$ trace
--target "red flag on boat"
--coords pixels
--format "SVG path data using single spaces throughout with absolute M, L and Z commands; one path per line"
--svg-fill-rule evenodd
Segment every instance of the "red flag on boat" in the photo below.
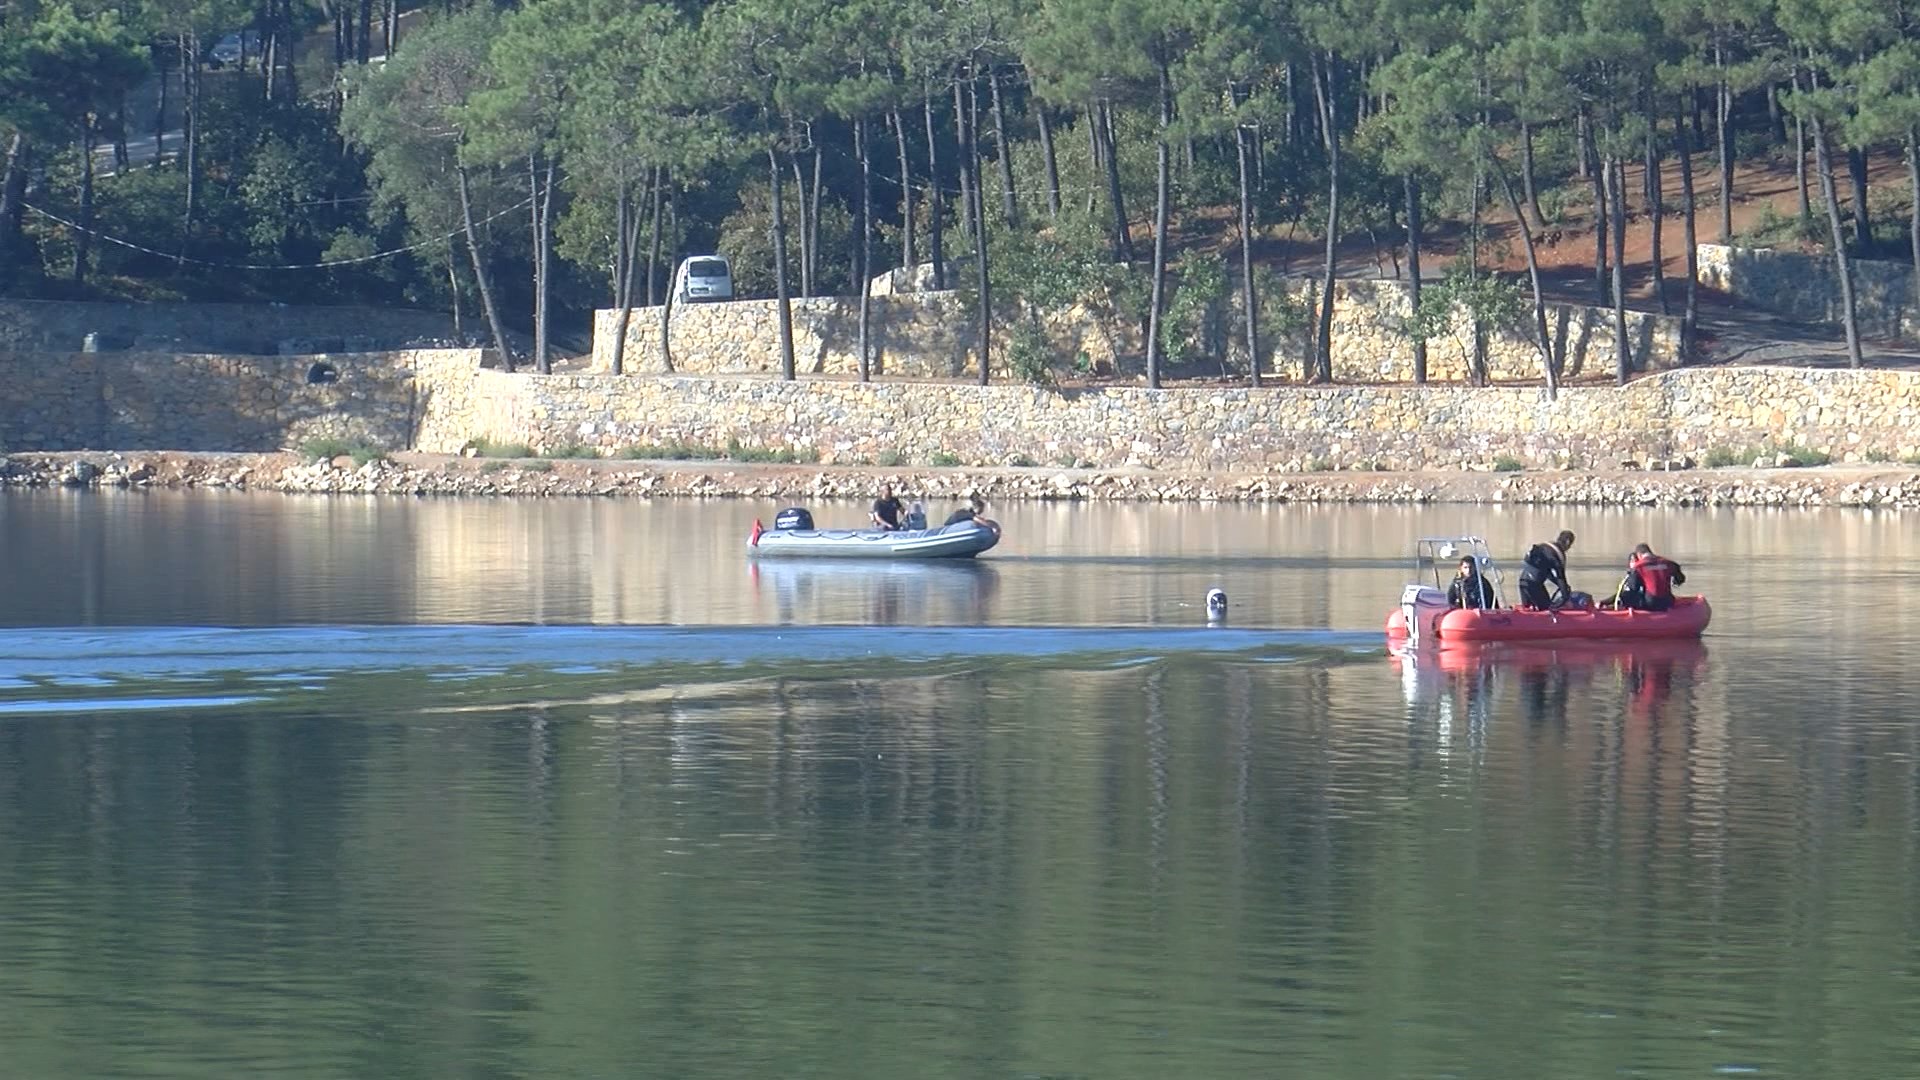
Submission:
M 755 519 L 750 537 L 750 546 L 757 546 L 759 540 L 764 531 L 764 527 L 760 519 Z

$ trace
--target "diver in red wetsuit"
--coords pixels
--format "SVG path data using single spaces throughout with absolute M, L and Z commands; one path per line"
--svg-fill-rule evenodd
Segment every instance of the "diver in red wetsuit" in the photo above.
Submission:
M 1674 603 L 1673 585 L 1685 583 L 1686 579 L 1680 564 L 1654 553 L 1647 543 L 1637 545 L 1630 560 L 1628 580 L 1620 595 L 1620 607 L 1649 611 L 1665 611 L 1671 609 Z

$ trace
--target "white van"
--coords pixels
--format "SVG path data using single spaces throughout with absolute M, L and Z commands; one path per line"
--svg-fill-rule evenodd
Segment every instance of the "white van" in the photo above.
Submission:
M 671 292 L 677 302 L 692 303 L 732 300 L 734 295 L 730 264 L 726 258 L 718 255 L 703 255 L 687 258 L 681 262 L 676 272 Z

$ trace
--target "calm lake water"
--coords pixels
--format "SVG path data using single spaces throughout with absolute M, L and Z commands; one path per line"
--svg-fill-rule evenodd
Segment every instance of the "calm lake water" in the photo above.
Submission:
M 0 496 L 0 1075 L 11 1077 L 1530 1077 L 1898 1077 L 1920 1060 L 1920 608 L 1914 520 L 1886 514 L 1002 505 L 1008 540 L 975 567 L 751 566 L 745 530 L 778 507 L 749 502 L 485 501 L 54 493 Z M 1479 530 L 1507 553 L 1572 526 L 1575 586 L 1609 591 L 1628 548 L 1643 538 L 1681 561 L 1717 612 L 1704 644 L 1388 657 L 1378 637 L 1414 535 Z M 1233 597 L 1229 628 L 1205 628 L 1200 600 L 1216 584 Z M 843 506 L 814 508 L 823 525 L 864 516 Z

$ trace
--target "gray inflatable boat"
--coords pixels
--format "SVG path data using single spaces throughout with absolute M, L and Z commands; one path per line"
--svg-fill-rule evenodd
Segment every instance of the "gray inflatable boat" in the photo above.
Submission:
M 1000 528 L 965 520 L 945 527 L 920 530 L 896 530 L 776 529 L 756 532 L 749 540 L 749 553 L 757 558 L 789 557 L 909 560 L 971 558 L 994 547 L 1000 539 Z

